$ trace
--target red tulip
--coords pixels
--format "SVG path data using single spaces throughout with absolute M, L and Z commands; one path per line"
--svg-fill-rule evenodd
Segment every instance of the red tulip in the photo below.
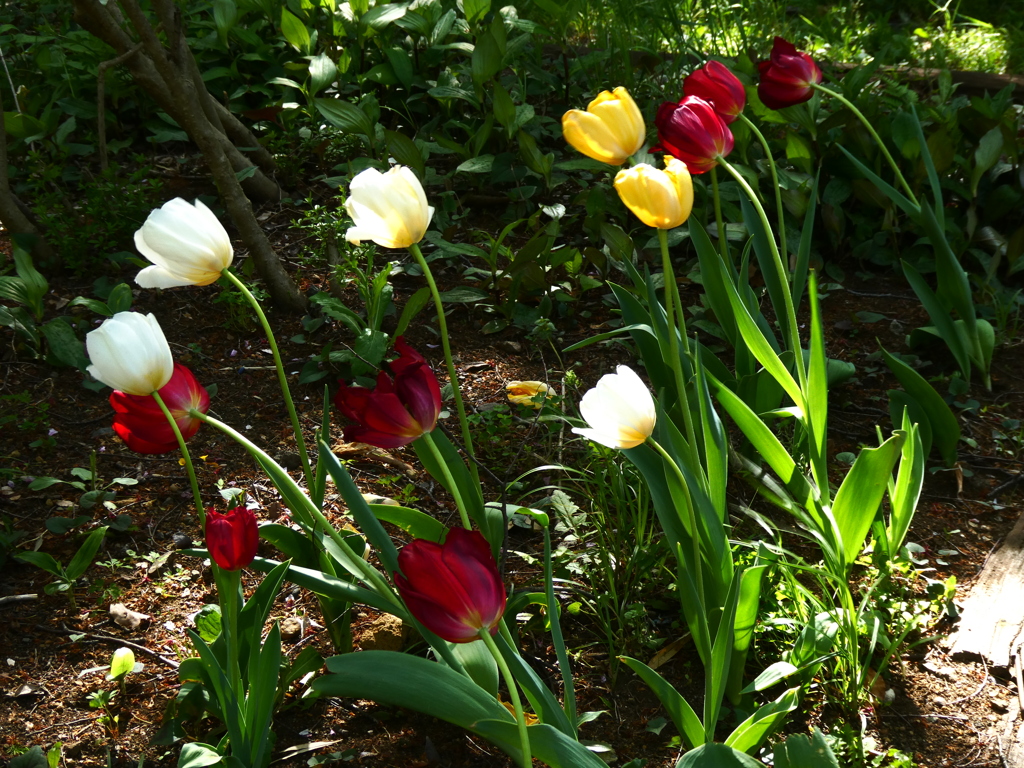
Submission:
M 133 395 L 115 390 L 110 397 L 110 402 L 115 411 L 113 429 L 133 451 L 148 454 L 167 453 L 178 449 L 178 444 L 170 424 L 154 398 L 148 395 Z M 189 410 L 194 408 L 204 413 L 209 409 L 209 395 L 189 369 L 175 362 L 171 379 L 157 391 L 174 418 L 185 440 L 191 438 L 199 429 L 201 421 L 189 415 Z
M 245 507 L 241 506 L 230 510 L 226 513 L 221 513 L 212 508 L 207 510 L 205 529 L 205 535 L 208 551 L 214 562 L 221 568 L 228 571 L 237 571 L 247 566 L 254 558 L 257 552 L 259 537 L 256 518 L 253 512 Z
M 659 109 L 655 121 L 659 137 L 659 144 L 651 149 L 652 153 L 660 151 L 669 153 L 684 162 L 693 175 L 707 172 L 732 151 L 734 143 L 733 135 L 723 119 L 717 113 L 714 106 L 703 99 L 695 96 L 685 96 L 678 104 L 670 102 L 663 103 Z
M 490 546 L 481 533 L 460 528 L 449 530 L 444 545 L 418 538 L 402 548 L 397 559 L 402 573 L 394 573 L 394 580 L 399 593 L 416 619 L 441 638 L 453 643 L 466 643 L 478 639 L 481 628 L 494 635 L 505 608 L 506 596 Z
M 761 100 L 768 108 L 776 110 L 795 105 L 808 101 L 813 93 L 812 85 L 822 82 L 823 76 L 819 67 L 808 54 L 798 51 L 793 44 L 780 37 L 775 37 L 770 59 L 758 63 L 761 78 L 758 87 L 758 94 Z
M 388 364 L 393 376 L 382 370 L 378 375 L 376 387 L 372 389 L 355 386 L 341 386 L 335 398 L 335 404 L 344 415 L 356 423 L 346 427 L 344 433 L 346 441 L 367 443 L 383 448 L 392 448 L 404 446 L 434 429 L 441 409 L 441 393 L 436 377 L 423 357 L 408 346 L 400 336 L 394 345 L 401 357 Z
M 683 88 L 685 96 L 696 96 L 713 104 L 715 110 L 725 123 L 730 124 L 736 120 L 745 107 L 746 93 L 743 84 L 727 67 L 716 61 L 709 61 L 704 67 L 695 71 L 684 79 Z

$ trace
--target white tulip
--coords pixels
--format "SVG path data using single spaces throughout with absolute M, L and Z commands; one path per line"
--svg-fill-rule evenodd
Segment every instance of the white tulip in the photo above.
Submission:
M 130 312 L 120 312 L 104 321 L 100 327 L 86 335 L 87 353 L 92 363 L 87 370 L 96 379 L 116 390 L 133 395 L 150 395 L 168 383 L 173 373 L 173 361 L 170 349 L 160 325 L 153 314 L 144 315 Z
M 628 367 L 619 365 L 615 374 L 604 375 L 595 387 L 586 393 L 580 403 L 580 412 L 590 428 L 573 428 L 572 431 L 605 446 L 617 449 L 633 448 L 645 442 L 652 434 L 656 421 L 656 409 L 651 393 L 636 373 Z
M 429 206 L 423 188 L 414 172 L 406 166 L 395 166 L 384 174 L 371 167 L 358 174 L 350 183 L 350 194 L 345 206 L 355 225 L 347 230 L 346 239 L 351 243 L 358 244 L 365 240 L 371 240 L 381 246 L 389 248 L 406 248 L 422 239 L 435 209 Z
M 232 264 L 233 254 L 230 238 L 215 214 L 198 199 L 193 205 L 180 198 L 176 198 L 151 212 L 145 223 L 135 234 L 135 247 L 154 265 L 145 268 L 136 277 L 137 284 L 144 288 L 167 288 L 189 285 L 208 285 L 219 279 L 223 270 Z

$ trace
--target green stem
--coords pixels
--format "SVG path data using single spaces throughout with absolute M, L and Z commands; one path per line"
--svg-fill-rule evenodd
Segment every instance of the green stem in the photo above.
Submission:
M 485 627 L 480 629 L 479 634 L 498 666 L 506 683 L 511 701 L 515 712 L 521 744 L 523 768 L 532 768 L 533 761 L 524 713 L 514 677 L 490 633 L 489 629 Z
M 872 136 L 894 173 L 896 177 L 914 206 L 920 208 L 920 204 L 892 156 L 871 123 L 855 105 L 841 94 L 819 84 L 811 83 L 812 87 L 823 93 L 836 99 L 853 112 Z
M 463 527 L 468 530 L 472 530 L 469 516 L 458 485 L 449 468 L 445 460 L 433 439 L 431 433 L 425 433 L 420 437 L 428 447 L 440 468 L 455 500 Z
M 723 221 L 718 180 L 716 167 L 712 167 L 710 171 L 711 175 L 713 194 L 713 204 L 716 223 L 718 232 L 719 248 L 722 257 L 727 264 L 731 264 L 731 259 L 729 250 L 726 230 Z
M 460 422 L 460 428 L 465 450 L 470 457 L 468 467 L 475 483 L 479 483 L 479 473 L 475 461 L 475 455 L 464 404 L 459 385 L 457 372 L 453 362 L 443 305 L 441 298 L 428 263 L 425 259 L 417 243 L 413 243 L 408 249 L 421 269 L 428 284 L 435 306 L 438 322 L 438 328 L 453 396 Z
M 694 451 L 696 446 L 695 431 L 689 406 L 679 349 L 675 316 L 675 305 L 679 306 L 679 325 L 682 343 L 688 345 L 684 315 L 679 298 L 678 287 L 669 254 L 666 230 L 657 229 L 658 238 L 662 256 L 662 261 L 666 319 L 669 336 L 668 340 L 670 363 L 675 378 L 678 395 L 690 450 Z
M 756 126 L 746 115 L 741 113 L 740 118 L 756 136 L 763 148 L 769 165 L 775 196 L 778 218 L 780 249 L 784 257 L 788 260 L 788 253 L 786 239 L 785 219 L 780 186 L 778 181 L 777 168 L 767 140 Z
M 321 526 L 349 559 L 353 567 L 359 570 L 361 578 L 379 594 L 399 606 L 403 606 L 402 602 L 394 592 L 380 573 L 364 559 L 353 551 L 345 539 L 326 518 L 305 494 L 301 493 L 303 501 L 303 512 L 309 514 L 317 524 Z M 212 425 L 237 441 L 254 456 L 267 463 L 276 464 L 273 459 L 251 441 L 228 425 L 192 408 L 190 415 Z
M 686 480 L 674 458 L 653 438 L 648 438 L 647 442 L 662 456 L 671 468 L 679 483 L 686 498 L 688 519 L 690 524 L 694 563 L 694 575 L 697 587 L 698 597 L 701 603 L 700 610 L 703 615 L 707 615 L 705 607 L 705 597 L 703 587 L 702 563 L 700 551 L 699 531 L 692 500 L 690 496 Z
M 288 411 L 298 450 L 303 471 L 308 489 L 313 489 L 313 476 L 301 426 L 289 388 L 285 371 L 275 337 L 268 320 L 258 301 L 244 283 L 227 268 L 222 273 L 227 279 L 235 285 L 252 306 L 257 315 L 266 334 L 272 353 L 281 391 Z
M 792 293 L 788 270 L 781 256 L 774 237 L 767 238 L 780 284 L 788 289 L 782 291 L 789 336 L 788 344 L 794 356 L 794 365 L 797 371 L 801 392 L 807 392 L 807 379 Z M 766 233 L 770 234 L 772 230 L 763 206 L 754 191 L 740 173 L 722 157 L 718 157 L 719 162 L 736 180 L 754 205 Z
M 245 692 L 239 661 L 238 619 L 240 605 L 240 571 L 229 571 L 219 568 L 214 568 L 224 626 L 224 633 L 227 645 L 228 659 L 227 678 L 232 687 L 244 721 Z
M 201 497 L 194 467 L 184 439 L 177 423 L 167 406 L 159 395 L 157 391 L 153 391 L 152 396 L 166 417 L 176 437 L 180 451 L 183 457 L 193 493 L 194 501 L 201 527 L 205 529 L 205 510 Z

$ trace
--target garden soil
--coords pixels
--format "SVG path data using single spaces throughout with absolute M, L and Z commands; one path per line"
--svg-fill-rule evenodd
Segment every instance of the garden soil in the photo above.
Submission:
M 117 490 L 113 511 L 92 511 L 96 519 L 127 513 L 133 523 L 125 532 L 110 531 L 95 563 L 75 586 L 76 609 L 65 594 L 46 594 L 47 573 L 9 558 L 0 571 L 0 761 L 36 744 L 47 749 L 60 741 L 65 766 L 174 766 L 182 743 L 153 745 L 166 708 L 178 692 L 177 664 L 190 652 L 186 632 L 196 611 L 217 598 L 205 563 L 176 549 L 201 540 L 186 478 L 177 457 L 133 454 L 112 432 L 108 396 L 85 389 L 81 372 L 25 359 L 6 330 L 0 333 L 0 415 L 13 415 L 0 434 L 0 465 L 13 470 L 0 491 L 0 517 L 25 535 L 17 546 L 37 546 L 65 563 L 78 545 L 75 534 L 55 535 L 45 528 L 47 518 L 77 516 L 80 491 L 63 483 L 33 493 L 27 479 L 46 475 L 70 481 L 72 467 L 89 467 L 92 453 L 103 484 L 120 475 L 139 479 L 138 485 Z M 785 728 L 792 732 L 865 726 L 877 755 L 892 747 L 909 754 L 923 768 L 999 766 L 1008 746 L 1005 725 L 1019 719 L 1018 693 L 1012 672 L 948 656 L 943 639 L 956 625 L 947 618 L 930 629 L 936 640 L 910 648 L 877 683 L 875 705 L 844 715 L 813 688 Z M 958 411 L 965 438 L 956 468 L 931 471 L 908 540 L 922 545 L 929 579 L 956 577 L 959 601 L 1018 517 L 1024 436 L 1003 424 L 1024 414 L 1024 354 L 1013 336 L 996 349 L 991 393 L 976 383 Z M 307 697 L 301 686 L 291 692 L 274 725 L 279 766 L 305 766 L 333 760 L 360 766 L 490 768 L 512 764 L 492 745 L 431 717 L 370 701 Z M 206 386 L 217 385 L 211 411 L 287 462 L 295 455 L 266 340 L 253 328 L 239 331 L 237 314 L 209 287 L 135 292 L 135 309 L 157 315 L 176 355 Z M 856 377 L 830 392 L 831 456 L 876 443 L 875 425 L 890 430 L 886 390 L 898 386 L 876 354 L 880 342 L 891 351 L 906 352 L 906 333 L 927 321 L 908 286 L 893 273 L 864 274 L 847 265 L 843 287 L 831 289 L 825 303 L 828 354 L 857 364 Z M 564 371 L 572 369 L 585 389 L 619 363 L 634 363 L 625 345 L 593 345 L 567 355 L 561 349 L 604 330 L 613 315 L 595 290 L 580 298 L 574 319 L 561 323 L 551 342 L 529 340 L 518 330 L 485 336 L 483 312 L 459 305 L 448 317 L 464 392 L 472 410 L 482 414 L 504 402 L 509 380 L 543 379 L 560 388 Z M 673 765 L 680 754 L 677 735 L 653 695 L 627 669 L 614 669 L 594 619 L 565 613 L 581 711 L 605 712 L 580 730 L 582 738 L 611 745 L 619 764 L 642 757 L 649 768 Z M 453 506 L 417 466 L 412 450 L 366 450 L 344 443 L 337 425 L 330 438 L 364 491 L 407 500 L 449 524 L 458 521 Z M 217 485 L 244 489 L 256 503 L 260 520 L 286 522 L 289 516 L 270 484 L 231 440 L 205 426 L 190 444 L 207 504 L 218 503 Z M 487 493 L 535 466 L 572 457 L 569 434 L 536 423 L 524 408 L 500 428 L 477 432 L 485 462 L 498 469 Z M 286 585 L 270 615 L 299 628 L 285 647 L 289 656 L 312 644 L 326 657 L 332 652 L 312 595 Z M 652 630 L 661 646 L 677 651 L 659 669 L 700 711 L 700 662 L 670 614 Z M 305 334 L 298 317 L 271 315 L 291 373 L 327 341 L 342 345 L 346 335 L 336 327 Z M 101 669 L 119 646 L 132 647 L 143 670 L 131 675 L 107 714 L 90 706 L 89 694 L 114 688 Z M 360 608 L 352 616 L 356 649 L 401 647 L 411 641 L 371 609 Z M 307 438 L 320 422 L 324 383 L 335 385 L 330 377 L 294 390 Z M 552 686 L 557 677 L 552 650 L 540 633 L 524 632 L 524 656 Z M 441 351 L 424 313 L 407 334 L 410 343 L 443 369 Z M 55 281 L 47 301 L 50 312 L 91 291 L 88 282 Z M 505 575 L 518 588 L 537 587 L 538 567 L 512 554 Z M 509 549 L 538 555 L 543 545 L 537 532 L 516 528 Z M 136 630 L 112 622 L 108 610 L 114 602 L 147 617 Z M 942 349 L 927 349 L 926 376 L 952 373 Z M 216 742 L 215 721 L 189 723 L 186 738 Z M 301 286 L 306 293 L 327 288 L 324 273 L 302 269 Z M 737 480 L 729 493 L 737 510 L 752 500 L 750 487 Z M 412 277 L 394 278 L 398 305 L 420 285 Z M 687 305 L 699 304 L 699 285 L 681 285 Z M 343 525 L 343 509 L 333 500 L 328 514 Z M 246 571 L 242 582 L 251 592 L 260 574 Z M 459 277 L 454 269 L 439 278 L 453 286 Z M 570 409 L 579 393 L 566 393 Z

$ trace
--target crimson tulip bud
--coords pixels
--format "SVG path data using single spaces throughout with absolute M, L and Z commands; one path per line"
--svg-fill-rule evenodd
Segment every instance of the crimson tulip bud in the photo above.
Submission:
M 226 513 L 221 513 L 212 508 L 207 510 L 205 529 L 205 536 L 208 550 L 213 561 L 221 568 L 228 571 L 237 571 L 247 566 L 255 557 L 257 550 L 259 537 L 256 517 L 252 511 L 245 507 L 241 506 L 230 510 Z
M 365 443 L 383 448 L 392 448 L 404 446 L 434 429 L 441 410 L 441 394 L 437 379 L 424 358 L 399 337 L 394 346 L 401 356 L 388 364 L 393 376 L 382 370 L 378 375 L 376 387 L 372 389 L 355 386 L 341 386 L 335 398 L 335 404 L 344 415 L 356 423 L 345 427 L 344 434 L 347 441 Z
M 823 76 L 819 67 L 808 54 L 798 51 L 793 44 L 780 37 L 775 37 L 769 60 L 759 62 L 760 81 L 758 85 L 758 94 L 764 105 L 771 109 L 776 110 L 795 105 L 808 101 L 813 93 L 812 85 L 822 82 Z
M 506 604 L 506 594 L 489 544 L 481 533 L 460 528 L 449 530 L 444 545 L 419 538 L 404 546 L 397 557 L 401 573 L 394 573 L 394 583 L 413 616 L 428 629 L 446 641 L 454 643 L 467 643 L 478 639 L 483 628 L 495 635 Z
M 133 451 L 145 454 L 156 454 L 167 453 L 178 449 L 178 443 L 171 426 L 154 398 L 115 391 L 110 395 L 110 402 L 115 411 L 113 429 Z M 187 367 L 175 362 L 171 378 L 158 392 L 177 424 L 183 438 L 187 440 L 197 432 L 202 422 L 189 414 L 192 409 L 205 413 L 209 410 L 210 399 L 206 390 Z
M 696 174 L 707 172 L 732 151 L 734 144 L 732 133 L 713 105 L 698 96 L 685 96 L 678 104 L 670 102 L 663 103 L 659 109 L 655 121 L 659 137 L 659 144 L 651 149 L 651 153 L 659 151 L 666 152 L 683 161 L 691 173 Z
M 727 67 L 717 61 L 709 61 L 704 67 L 695 71 L 684 79 L 683 88 L 684 96 L 695 96 L 711 103 L 718 114 L 727 125 L 733 123 L 743 111 L 745 106 L 746 94 L 743 84 Z

